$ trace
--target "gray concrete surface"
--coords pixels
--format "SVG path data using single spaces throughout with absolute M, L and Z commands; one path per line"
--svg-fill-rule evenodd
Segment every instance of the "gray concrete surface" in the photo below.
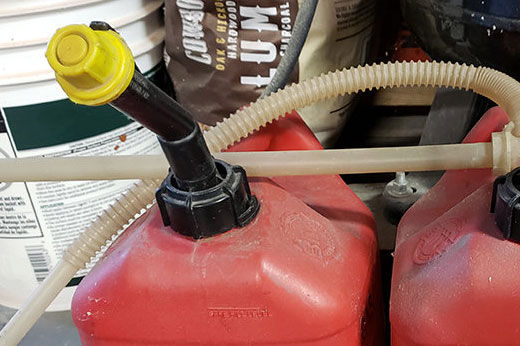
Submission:
M 71 318 L 70 311 L 66 311 L 64 312 L 48 312 L 43 315 L 25 337 L 19 345 L 24 346 L 59 346 L 63 345 L 70 346 L 81 345 L 79 337 Z M 0 305 L 0 329 L 2 328 L 16 311 L 16 310 Z
M 382 194 L 387 183 L 369 183 L 367 184 L 349 184 L 349 186 L 352 190 L 367 206 L 373 214 L 376 221 L 377 227 L 379 248 L 382 250 L 393 250 L 395 245 L 396 231 L 396 226 L 393 225 L 386 220 L 383 214 L 383 199 Z

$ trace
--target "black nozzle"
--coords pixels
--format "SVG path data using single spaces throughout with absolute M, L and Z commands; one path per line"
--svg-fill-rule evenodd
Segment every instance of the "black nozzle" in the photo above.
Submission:
M 212 236 L 236 227 L 242 227 L 251 221 L 257 214 L 259 207 L 257 199 L 251 195 L 245 172 L 241 167 L 229 165 L 223 162 L 215 161 L 211 155 L 199 127 L 188 112 L 179 104 L 146 79 L 136 70 L 132 81 L 120 97 L 110 104 L 128 115 L 158 135 L 158 139 L 170 165 L 170 173 L 156 193 L 156 199 L 165 225 L 180 233 L 197 239 Z
M 147 79 L 136 69 L 129 85 L 119 97 L 109 104 L 127 115 L 158 135 L 158 139 L 170 165 L 170 173 L 156 193 L 156 197 L 165 226 L 170 226 L 177 232 L 197 238 L 211 236 L 228 230 L 235 227 L 242 227 L 254 218 L 260 208 L 257 199 L 251 195 L 245 172 L 241 167 L 229 165 L 220 161 L 216 164 L 208 149 L 198 125 L 188 111 Z M 91 28 L 95 30 L 114 30 L 105 22 L 91 22 Z
M 187 190 L 204 188 L 216 184 L 216 168 L 212 157 L 205 142 L 199 127 L 188 112 L 178 103 L 142 75 L 139 71 L 135 71 L 132 79 L 126 90 L 115 100 L 109 104 L 135 120 L 158 135 L 163 150 L 170 165 L 174 177 L 177 181 L 179 187 Z

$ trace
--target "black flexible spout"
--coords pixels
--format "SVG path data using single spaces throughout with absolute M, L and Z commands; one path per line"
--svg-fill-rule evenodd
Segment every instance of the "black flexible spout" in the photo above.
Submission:
M 237 227 L 243 227 L 253 220 L 259 211 L 259 201 L 251 194 L 244 169 L 220 161 L 216 164 L 207 147 L 200 129 L 191 116 L 184 108 L 154 85 L 139 72 L 135 71 L 129 86 L 111 105 L 126 114 L 157 134 L 162 148 L 171 167 L 171 172 L 156 192 L 156 200 L 165 226 L 169 226 L 181 234 L 197 239 L 213 236 Z
M 51 40 L 46 55 L 56 74 L 56 78 L 72 101 L 87 105 L 109 104 L 155 133 L 170 165 L 170 172 L 156 192 L 156 200 L 165 226 L 169 226 L 176 232 L 196 239 L 213 236 L 237 227 L 243 227 L 255 218 L 259 210 L 259 202 L 251 193 L 243 168 L 214 160 L 209 151 L 199 126 L 184 108 L 141 74 L 135 65 L 131 51 L 122 39 L 108 23 L 97 21 L 88 26 L 82 25 L 72 25 L 58 30 Z
M 204 140 L 201 131 L 189 113 L 178 103 L 166 94 L 136 70 L 128 87 L 118 98 L 109 104 L 127 115 L 158 135 L 161 146 L 171 167 L 176 184 L 183 190 L 200 190 L 217 184 L 218 182 L 216 166 Z
M 159 88 L 144 77 L 140 72 L 136 70 L 128 87 L 118 98 L 111 102 L 111 105 L 143 125 L 167 141 L 174 141 L 182 139 L 190 135 L 197 126 L 192 117 L 181 105 L 166 94 Z

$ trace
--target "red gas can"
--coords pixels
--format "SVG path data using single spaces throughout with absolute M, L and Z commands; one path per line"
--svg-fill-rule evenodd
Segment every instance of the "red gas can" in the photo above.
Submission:
M 480 170 L 447 171 L 438 184 L 406 213 L 399 226 L 395 253 L 390 308 L 392 345 L 511 345 L 520 343 L 520 277 L 517 272 L 520 261 L 520 245 L 504 239 L 494 220 L 494 215 L 489 213 L 494 179 L 489 168 Z M 497 107 L 487 112 L 466 138 L 464 142 L 481 142 L 490 141 L 491 132 L 501 131 L 508 120 L 504 112 Z
M 163 225 L 159 212 L 155 207 L 131 226 L 115 243 L 79 286 L 73 299 L 72 314 L 84 345 L 145 344 L 262 344 L 371 345 L 380 344 L 383 334 L 377 243 L 374 221 L 369 211 L 338 176 L 292 177 L 250 180 L 251 189 L 262 204 L 257 218 L 244 228 L 234 229 L 218 236 L 197 241 L 178 234 Z M 293 115 L 274 123 L 236 146 L 233 150 L 254 150 L 313 149 L 321 147 L 297 115 Z

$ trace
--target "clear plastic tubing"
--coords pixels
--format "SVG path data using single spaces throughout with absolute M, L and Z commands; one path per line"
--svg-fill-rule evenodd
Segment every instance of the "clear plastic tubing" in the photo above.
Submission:
M 227 152 L 214 154 L 215 157 L 231 164 L 243 166 L 249 176 L 319 175 L 328 174 L 350 174 L 406 171 L 424 171 L 458 169 L 485 168 L 493 167 L 493 150 L 492 143 L 462 144 L 404 147 L 297 151 L 261 152 Z M 162 179 L 168 170 L 168 164 L 163 155 L 137 155 L 135 156 L 113 156 L 54 158 L 40 158 L 4 159 L 0 160 L 0 181 L 44 181 L 130 179 Z
M 472 144 L 437 145 L 429 146 L 403 147 L 304 151 L 289 151 L 279 152 L 221 153 L 220 157 L 230 163 L 242 165 L 250 176 L 314 175 L 376 173 L 403 171 L 427 171 L 457 169 L 489 168 L 493 166 L 493 152 L 491 143 L 476 143 Z

